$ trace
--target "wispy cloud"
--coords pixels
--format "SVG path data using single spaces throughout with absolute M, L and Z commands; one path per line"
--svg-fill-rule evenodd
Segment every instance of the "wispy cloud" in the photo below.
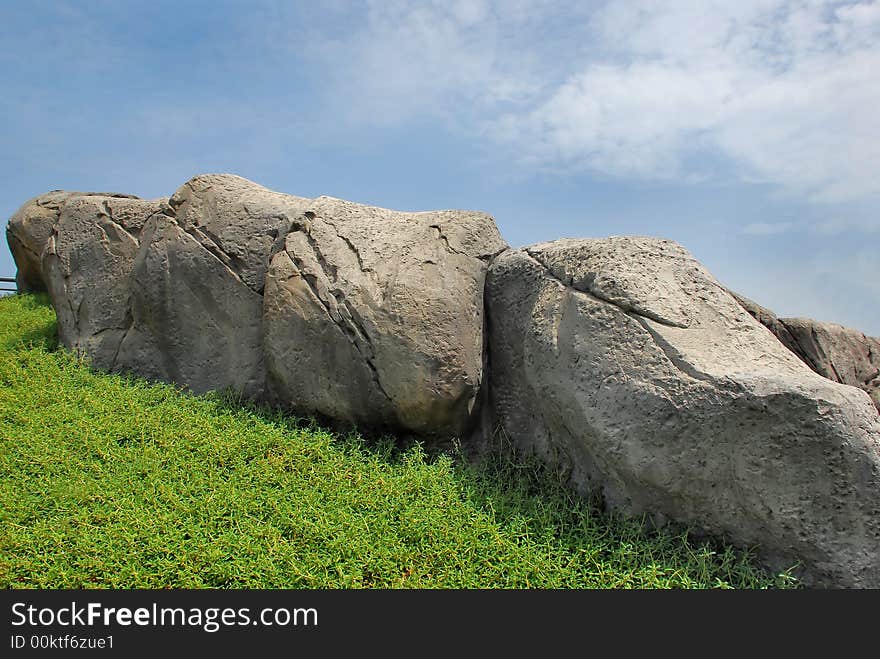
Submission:
M 441 117 L 529 168 L 591 172 L 652 180 L 692 180 L 715 176 L 705 165 L 709 160 L 733 179 L 773 184 L 800 197 L 827 203 L 880 197 L 880 77 L 880 3 L 789 0 L 695 0 L 614 2 L 584 10 L 581 4 L 548 0 L 428 2 L 368 1 L 364 18 L 349 33 L 324 40 L 316 52 L 331 73 L 328 93 L 336 104 L 349 107 L 348 117 L 359 124 Z
M 689 173 L 688 158 L 703 152 L 727 158 L 740 178 L 777 184 L 795 193 L 818 200 L 837 201 L 880 196 L 880 115 L 876 111 L 880 98 L 880 5 L 868 4 L 834 8 L 831 3 L 767 2 L 637 2 L 614 4 L 596 16 L 593 24 L 598 41 L 605 46 L 604 58 L 587 63 L 538 106 L 525 113 L 510 113 L 499 123 L 509 144 L 533 144 L 531 156 L 543 162 L 563 161 L 612 174 L 678 179 Z
M 554 2 L 529 0 L 512 0 L 508 2 L 473 0 L 410 2 L 406 0 L 367 0 L 365 15 L 342 34 L 307 26 L 295 28 L 299 34 L 308 34 L 309 51 L 304 55 L 326 70 L 326 92 L 329 103 L 355 125 L 389 124 L 412 119 L 441 118 L 471 131 L 479 119 L 494 116 L 502 105 L 537 98 L 542 87 L 534 40 L 516 47 L 536 22 L 532 12 L 552 9 Z

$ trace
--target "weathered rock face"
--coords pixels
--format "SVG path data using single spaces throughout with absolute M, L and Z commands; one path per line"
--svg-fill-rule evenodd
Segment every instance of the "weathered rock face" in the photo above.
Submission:
M 364 425 L 402 428 L 424 435 L 459 436 L 466 430 L 481 384 L 483 368 L 483 289 L 488 260 L 506 247 L 489 215 L 459 211 L 404 213 L 368 207 L 328 197 L 317 198 L 293 224 L 282 249 L 271 259 L 264 296 L 267 368 L 270 394 L 279 401 L 296 401 L 296 405 L 337 420 Z
M 205 175 L 192 178 L 169 199 L 150 201 L 97 194 L 51 193 L 27 203 L 11 220 L 7 230 L 19 270 L 29 289 L 47 287 L 57 313 L 61 343 L 88 356 L 96 368 L 131 372 L 148 378 L 179 383 L 197 393 L 223 388 L 344 423 L 445 437 L 460 435 L 469 427 L 483 374 L 483 286 L 489 260 L 506 246 L 489 215 L 462 211 L 400 213 L 324 197 L 313 200 L 277 193 L 234 175 Z
M 733 294 L 742 307 L 769 329 L 789 349 L 817 373 L 836 382 L 861 388 L 870 395 L 878 411 L 880 411 L 880 339 L 866 336 L 859 331 L 833 323 L 822 322 L 804 318 L 779 318 L 771 311 L 744 297 Z
M 293 222 L 305 212 L 311 200 L 273 191 L 241 177 L 229 175 L 202 175 L 193 178 L 178 189 L 169 201 L 176 223 L 194 238 L 197 243 L 229 269 L 246 286 L 256 293 L 262 293 L 266 273 L 271 255 L 283 248 L 285 238 Z
M 53 191 L 28 200 L 10 219 L 7 226 L 7 240 L 17 268 L 17 288 L 22 292 L 47 291 L 42 269 L 42 253 L 59 217 L 61 209 L 67 200 L 73 197 L 107 197 L 117 199 L 123 198 L 138 199 L 132 196 L 114 193 L 100 193 Z
M 810 367 L 821 375 L 837 382 L 861 388 L 871 396 L 876 407 L 880 412 L 880 339 L 869 337 L 858 331 L 833 323 L 821 322 L 803 318 L 786 318 L 781 320 L 796 342 Z
M 665 240 L 615 237 L 601 240 L 564 240 L 506 252 L 493 261 L 487 283 L 492 396 L 499 421 L 516 446 L 533 452 L 570 475 L 571 482 L 583 492 L 601 492 L 609 506 L 627 513 L 648 513 L 698 525 L 744 546 L 759 545 L 773 567 L 784 568 L 801 561 L 807 583 L 845 586 L 880 587 L 880 423 L 864 392 L 819 378 L 758 323 L 679 245 Z
M 140 232 L 150 216 L 160 212 L 164 204 L 164 200 L 146 201 L 140 199 L 91 195 L 70 195 L 57 208 L 57 215 L 45 244 L 41 249 L 40 275 L 48 290 L 56 310 L 60 343 L 89 357 L 94 367 L 114 371 L 123 338 L 131 326 L 131 272 L 138 249 Z
M 228 175 L 201 175 L 189 180 L 171 196 L 165 213 L 154 216 L 145 226 L 130 280 L 132 325 L 120 349 L 118 367 L 147 377 L 180 383 L 197 393 L 228 388 L 256 400 L 265 395 L 265 377 L 262 316 L 264 279 L 273 245 L 281 244 L 290 224 L 308 200 L 274 192 L 240 177 Z
M 204 248 L 172 218 L 160 214 L 146 226 L 138 254 L 134 262 L 130 284 L 132 324 L 119 350 L 118 367 L 149 378 L 179 383 L 198 393 L 229 388 L 248 397 L 259 397 L 263 391 L 261 296 L 243 284 L 230 269 Z
M 179 383 L 197 392 L 230 387 L 246 396 L 346 424 L 439 438 L 479 436 L 473 426 L 495 417 L 520 449 L 534 452 L 565 473 L 582 493 L 601 492 L 609 507 L 692 523 L 741 545 L 758 546 L 775 568 L 801 563 L 808 584 L 880 588 L 880 419 L 863 389 L 878 401 L 878 341 L 836 325 L 781 318 L 743 298 L 734 299 L 680 245 L 659 239 L 614 237 L 601 240 L 565 240 L 509 251 L 489 215 L 464 211 L 404 213 L 324 197 L 308 199 L 277 193 L 234 175 L 204 175 L 189 180 L 171 198 L 148 201 L 124 195 L 54 192 L 27 202 L 10 221 L 7 232 L 23 290 L 48 290 L 57 313 L 61 343 L 89 357 L 94 367 Z M 489 318 L 484 320 L 484 288 Z

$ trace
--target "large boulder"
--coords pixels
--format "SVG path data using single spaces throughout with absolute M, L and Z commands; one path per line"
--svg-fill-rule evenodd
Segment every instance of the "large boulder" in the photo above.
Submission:
M 758 546 L 771 566 L 782 569 L 799 562 L 807 584 L 880 588 L 880 422 L 865 392 L 832 382 L 811 371 L 744 310 L 688 252 L 673 242 L 651 238 L 615 237 L 600 240 L 563 240 L 505 252 L 491 266 L 486 287 L 492 396 L 500 426 L 519 449 L 533 452 L 563 472 L 582 493 L 601 494 L 610 509 L 691 523 L 743 546 Z
M 276 234 L 286 231 L 284 220 L 268 216 L 253 196 L 282 196 L 236 176 L 196 176 L 181 187 L 171 199 L 143 200 L 126 195 L 103 195 L 95 193 L 51 193 L 26 204 L 10 222 L 8 233 L 27 236 L 34 248 L 28 249 L 19 263 L 19 271 L 37 272 L 48 290 L 58 317 L 60 343 L 88 357 L 94 367 L 104 370 L 130 372 L 147 378 L 177 383 L 196 393 L 228 388 L 255 399 L 264 393 L 262 342 L 262 282 Z M 29 268 L 31 253 L 40 255 L 37 268 Z M 278 214 L 277 204 L 269 204 L 271 213 Z M 244 238 L 237 243 L 235 231 Z
M 323 197 L 316 199 L 292 226 L 280 251 L 274 255 L 268 272 L 264 297 L 266 352 L 269 394 L 275 400 L 340 421 L 365 426 L 405 429 L 426 436 L 462 436 L 468 429 L 483 379 L 483 286 L 489 260 L 506 247 L 491 217 L 482 213 L 459 211 L 404 213 Z
M 132 324 L 119 350 L 117 367 L 151 378 L 180 383 L 196 393 L 226 388 L 251 399 L 261 399 L 265 394 L 265 378 L 262 313 L 264 280 L 273 247 L 279 249 L 293 219 L 299 216 L 308 200 L 278 193 L 240 177 L 231 175 L 200 175 L 189 180 L 170 197 L 166 213 L 156 215 L 145 225 L 130 280 Z
M 118 199 L 126 198 L 138 199 L 130 194 L 77 192 L 55 190 L 31 199 L 21 206 L 8 222 L 6 231 L 7 241 L 17 267 L 17 287 L 20 292 L 42 292 L 47 290 L 42 268 L 42 260 L 43 252 L 59 218 L 61 210 L 67 200 L 73 197 L 94 197 Z
M 168 199 L 149 201 L 119 196 L 55 192 L 28 202 L 13 218 L 7 230 L 21 278 L 36 287 L 46 285 L 57 313 L 61 343 L 89 357 L 94 367 L 178 383 L 197 393 L 228 388 L 247 396 L 349 425 L 443 437 L 460 436 L 472 428 L 483 377 L 483 287 L 489 260 L 507 247 L 489 215 L 465 211 L 403 213 L 327 198 L 307 199 L 275 192 L 234 175 L 201 175 L 185 183 Z
M 766 327 L 789 349 L 817 373 L 836 382 L 860 388 L 870 395 L 878 411 L 880 411 L 880 338 L 869 337 L 858 331 L 835 323 L 823 322 L 805 318 L 778 318 L 775 313 L 742 296 L 732 293 L 741 306 Z
M 880 412 L 880 338 L 869 337 L 857 330 L 834 323 L 817 321 L 805 318 L 782 318 L 781 321 L 794 339 L 807 364 L 820 375 L 841 383 L 861 388 L 870 395 L 876 407 Z
M 59 339 L 62 344 L 77 352 L 88 356 L 95 367 L 105 370 L 115 370 L 122 341 L 132 324 L 131 305 L 131 272 L 139 247 L 139 237 L 148 218 L 161 212 L 165 200 L 147 201 L 135 198 L 71 194 L 57 208 L 57 217 L 41 251 L 40 276 L 50 294 L 57 315 Z

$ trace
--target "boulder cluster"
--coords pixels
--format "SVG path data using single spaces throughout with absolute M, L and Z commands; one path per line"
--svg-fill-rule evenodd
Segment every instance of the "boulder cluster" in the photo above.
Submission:
M 501 432 L 518 451 L 536 455 L 560 472 L 582 494 L 600 497 L 610 509 L 690 524 L 742 546 L 758 547 L 763 561 L 776 570 L 798 564 L 797 574 L 811 586 L 880 588 L 880 341 L 836 324 L 782 318 L 721 286 L 683 247 L 669 240 L 641 237 L 564 240 L 510 249 L 489 214 L 470 211 L 398 212 L 327 197 L 309 199 L 275 192 L 234 175 L 201 175 L 189 180 L 169 198 L 143 200 L 129 195 L 53 191 L 26 202 L 9 221 L 6 235 L 17 266 L 19 291 L 48 291 L 57 316 L 61 344 L 87 357 L 94 368 L 180 384 L 196 393 L 222 389 L 338 424 L 476 445 Z

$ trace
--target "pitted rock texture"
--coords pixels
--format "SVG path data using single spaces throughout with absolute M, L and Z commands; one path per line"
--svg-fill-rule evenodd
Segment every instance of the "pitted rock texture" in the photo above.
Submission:
M 780 570 L 800 561 L 804 580 L 813 585 L 880 587 L 880 423 L 866 393 L 817 376 L 752 318 L 685 249 L 670 241 L 630 236 L 595 240 L 564 240 L 508 251 L 494 260 L 487 282 L 491 390 L 498 421 L 517 448 L 535 453 L 567 475 L 582 493 L 601 493 L 609 507 L 631 514 L 647 514 L 693 524 L 745 547 L 759 545 L 766 560 Z
M 741 306 L 766 327 L 789 349 L 817 373 L 836 382 L 860 388 L 870 395 L 876 408 L 880 413 L 880 338 L 869 337 L 858 331 L 835 323 L 821 322 L 806 318 L 778 318 L 775 313 L 742 296 L 732 293 Z
M 121 343 L 132 325 L 131 304 L 131 272 L 139 247 L 140 234 L 149 217 L 162 211 L 164 200 L 148 201 L 139 199 L 93 195 L 70 195 L 57 208 L 57 216 L 44 246 L 40 265 L 41 277 L 51 296 L 58 320 L 59 339 L 62 344 L 82 354 L 88 355 L 94 367 L 106 370 L 116 370 Z
M 73 197 L 94 197 L 118 199 L 138 199 L 131 195 L 112 193 L 75 192 L 55 190 L 29 200 L 9 220 L 6 231 L 7 241 L 17 267 L 17 287 L 20 292 L 42 292 L 47 290 L 42 267 L 43 252 L 58 220 L 61 209 L 67 200 Z
M 317 198 L 292 226 L 281 249 L 273 256 L 266 281 L 264 300 L 268 389 L 274 399 L 291 402 L 330 418 L 358 424 L 403 428 L 422 435 L 459 436 L 468 431 L 483 377 L 483 286 L 489 260 L 506 247 L 490 217 L 478 212 L 454 211 L 407 213 L 369 207 L 329 197 Z
M 329 198 L 308 199 L 275 192 L 235 175 L 201 175 L 189 180 L 169 198 L 151 201 L 96 194 L 53 192 L 26 203 L 11 220 L 7 231 L 25 291 L 47 287 L 58 315 L 61 344 L 88 356 L 96 367 L 182 384 L 196 393 L 228 388 L 247 396 L 349 425 L 441 437 L 461 436 L 472 426 L 483 376 L 483 287 L 489 260 L 506 247 L 490 215 L 467 211 L 402 213 Z
M 292 220 L 304 209 L 309 200 L 279 193 L 233 175 L 200 175 L 189 180 L 171 196 L 163 213 L 155 215 L 145 224 L 129 281 L 132 326 L 120 347 L 117 368 L 155 379 L 180 383 L 197 393 L 228 388 L 251 399 L 265 398 L 265 360 L 263 338 L 262 297 L 265 275 L 273 248 L 282 243 Z

